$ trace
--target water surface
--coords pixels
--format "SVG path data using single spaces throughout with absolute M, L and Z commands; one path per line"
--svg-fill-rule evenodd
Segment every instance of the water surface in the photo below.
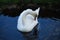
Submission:
M 60 40 L 60 19 L 57 19 L 57 21 L 55 20 L 50 19 L 52 18 L 39 18 L 38 21 L 39 21 L 38 28 L 38 38 L 36 40 Z M 26 40 L 22 33 L 17 30 L 17 24 L 18 16 L 16 17 L 10 17 L 1 15 L 0 18 L 0 40 Z M 30 37 L 32 37 L 31 35 Z M 32 39 L 34 40 L 36 39 Z M 31 39 L 30 38 L 30 40 L 31 40 Z

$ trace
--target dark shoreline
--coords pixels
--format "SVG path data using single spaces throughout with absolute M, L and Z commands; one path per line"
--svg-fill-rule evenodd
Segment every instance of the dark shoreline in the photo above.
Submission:
M 20 13 L 24 10 L 29 8 L 34 10 L 38 8 L 39 7 L 41 7 L 41 9 L 39 13 L 40 13 L 39 16 L 40 17 L 45 17 L 54 18 L 52 17 L 60 19 L 60 6 L 59 8 L 60 5 L 58 4 L 59 5 L 55 4 L 57 5 L 44 4 L 33 4 L 29 3 L 31 4 L 20 5 L 16 4 L 7 5 L 0 7 L 0 13 L 1 11 L 0 15 L 2 15 L 2 14 L 6 16 L 7 15 L 12 17 L 19 16 Z

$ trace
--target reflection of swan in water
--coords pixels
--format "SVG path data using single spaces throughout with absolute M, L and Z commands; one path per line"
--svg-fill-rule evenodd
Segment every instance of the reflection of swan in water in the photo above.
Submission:
M 24 10 L 21 14 L 18 19 L 17 29 L 20 31 L 24 32 L 28 32 L 32 31 L 35 26 L 37 25 L 38 21 L 37 22 L 37 17 L 39 13 L 39 9 L 41 8 L 39 8 L 34 11 L 30 9 Z

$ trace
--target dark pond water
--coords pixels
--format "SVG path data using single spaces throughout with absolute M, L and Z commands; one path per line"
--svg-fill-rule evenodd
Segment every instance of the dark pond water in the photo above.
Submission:
M 39 18 L 38 21 L 39 21 L 38 28 L 38 37 L 36 38 L 31 38 L 28 40 L 60 40 L 60 19 L 57 19 L 57 21 L 55 20 L 53 20 L 49 18 Z M 28 39 L 28 37 L 24 37 L 22 33 L 17 30 L 17 21 L 18 17 L 10 17 L 1 15 L 0 18 L 0 40 L 24 40 Z M 31 35 L 30 37 L 32 37 Z

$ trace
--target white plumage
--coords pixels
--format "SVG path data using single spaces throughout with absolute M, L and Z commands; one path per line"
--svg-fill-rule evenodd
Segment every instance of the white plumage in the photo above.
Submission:
M 28 32 L 32 31 L 34 27 L 38 24 L 37 17 L 38 17 L 40 8 L 39 8 L 34 11 L 31 9 L 24 10 L 21 14 L 18 19 L 17 28 L 18 30 L 24 32 Z

